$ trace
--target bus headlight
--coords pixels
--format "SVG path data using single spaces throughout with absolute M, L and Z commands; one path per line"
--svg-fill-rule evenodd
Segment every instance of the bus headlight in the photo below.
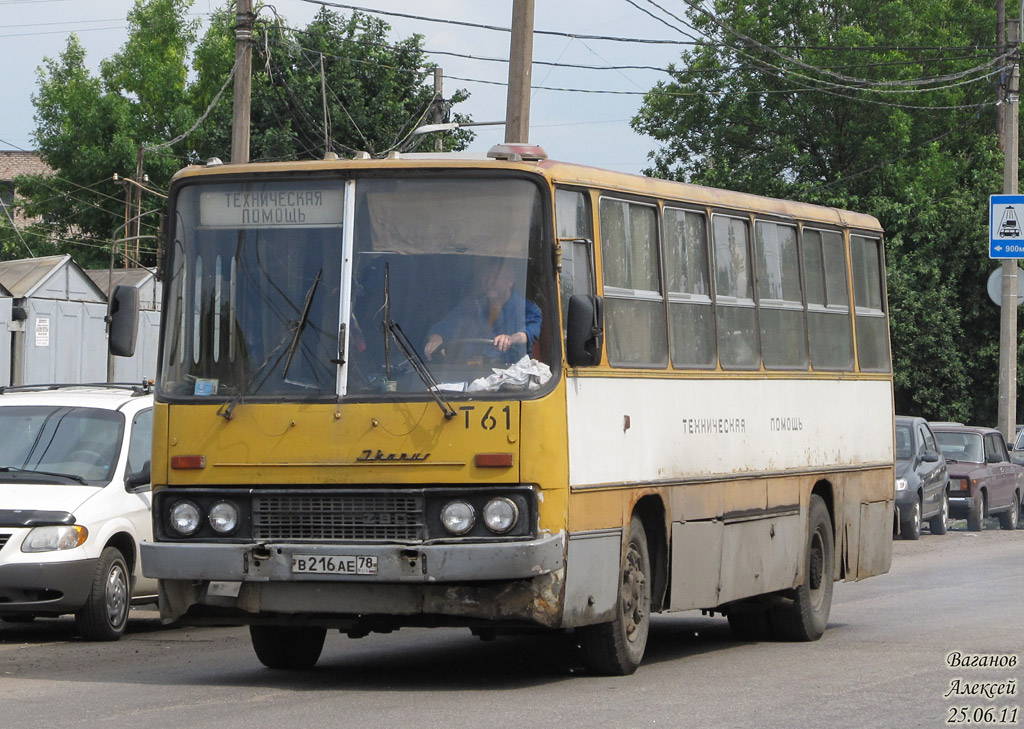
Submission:
M 88 535 L 88 531 L 85 527 L 77 525 L 63 525 L 59 526 L 46 526 L 33 528 L 25 539 L 21 547 L 22 552 L 31 553 L 56 551 L 72 549 L 84 543 Z
M 474 525 L 475 521 L 475 512 L 472 506 L 468 502 L 456 500 L 450 502 L 443 507 L 441 511 L 441 521 L 444 527 L 451 533 L 457 535 L 461 535 L 470 531 Z
M 239 515 L 238 508 L 232 503 L 225 501 L 220 501 L 211 508 L 208 515 L 208 519 L 211 526 L 215 531 L 221 534 L 229 534 L 235 530 L 239 523 Z
M 171 527 L 179 534 L 185 536 L 189 536 L 195 533 L 199 530 L 201 523 L 201 513 L 199 507 L 194 503 L 190 501 L 179 501 L 172 506 L 169 513 Z
M 513 501 L 504 497 L 497 497 L 487 503 L 483 511 L 483 520 L 488 529 L 499 534 L 507 532 L 515 526 L 518 520 L 519 510 Z

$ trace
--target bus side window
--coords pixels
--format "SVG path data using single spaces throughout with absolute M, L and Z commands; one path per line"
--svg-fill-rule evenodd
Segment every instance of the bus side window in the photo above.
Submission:
M 808 334 L 811 364 L 815 370 L 849 371 L 853 369 L 852 325 L 850 318 L 846 258 L 841 234 L 835 231 L 826 231 L 803 228 L 803 269 L 807 297 L 808 319 Z
M 888 372 L 890 368 L 887 322 L 882 285 L 883 279 L 881 245 L 880 239 L 851 234 L 850 238 L 855 300 L 855 317 L 858 358 L 862 371 Z
M 755 225 L 755 247 L 756 251 L 761 352 L 765 367 L 769 369 L 805 369 L 808 364 L 802 289 L 801 288 L 796 226 L 758 220 Z
M 669 363 L 665 306 L 661 285 L 658 231 L 658 210 L 655 205 L 603 197 L 600 206 L 600 223 L 605 321 L 605 339 L 609 361 L 613 366 L 663 368 Z
M 663 217 L 666 290 L 669 302 L 669 327 L 672 362 L 675 368 L 695 367 L 712 369 L 717 361 L 714 314 L 712 302 L 706 216 L 702 213 L 665 207 Z
M 723 369 L 757 369 L 760 364 L 749 240 L 748 222 L 740 218 L 717 214 L 713 218 L 713 248 L 715 256 L 716 309 L 718 328 L 718 340 L 720 361 Z
M 583 193 L 569 190 L 557 189 L 555 195 L 555 205 L 557 236 L 561 249 L 561 271 L 559 275 L 563 328 L 567 319 L 568 301 L 573 294 L 589 295 L 594 293 L 593 242 L 593 235 L 589 201 Z

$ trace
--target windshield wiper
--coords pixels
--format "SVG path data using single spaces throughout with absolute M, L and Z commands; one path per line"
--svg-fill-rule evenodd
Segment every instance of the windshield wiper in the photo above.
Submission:
M 288 351 L 287 357 L 282 374 L 282 379 L 287 381 L 287 376 L 302 334 L 308 322 L 309 314 L 313 298 L 320 282 L 323 268 L 318 271 L 315 279 L 306 295 L 301 316 L 296 326 Z
M 228 401 L 220 406 L 216 414 L 228 420 L 232 420 L 234 408 L 250 390 L 260 376 L 272 362 L 279 362 L 282 355 L 278 355 L 286 340 L 287 334 L 293 334 L 287 353 L 287 359 L 283 370 L 282 379 L 286 380 L 289 369 L 303 331 L 307 324 L 312 301 L 320 281 L 323 268 L 321 268 L 306 295 L 302 313 L 297 323 L 292 327 L 286 328 L 264 360 L 242 384 L 237 393 Z
M 390 286 L 389 263 L 385 262 L 383 320 L 386 376 L 390 380 L 391 376 L 390 353 L 389 342 L 391 336 L 406 357 L 413 369 L 430 392 L 441 409 L 446 419 L 453 419 L 457 414 L 450 404 L 440 393 L 438 384 L 429 369 L 396 321 L 391 318 L 390 311 Z
M 387 319 L 387 326 L 396 343 L 411 364 L 413 369 L 426 386 L 443 412 L 446 419 L 454 418 L 457 413 L 450 404 L 441 394 L 437 382 L 430 372 L 426 364 L 419 355 L 397 323 L 393 320 Z
M 79 475 L 20 468 L 11 466 L 0 467 L 0 472 L 5 473 L 24 473 L 61 478 L 72 480 L 84 485 L 88 485 L 86 479 Z

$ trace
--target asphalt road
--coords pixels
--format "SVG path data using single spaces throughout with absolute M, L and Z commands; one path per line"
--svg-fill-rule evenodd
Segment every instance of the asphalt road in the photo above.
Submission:
M 646 662 L 633 677 L 594 678 L 583 674 L 572 641 L 555 636 L 503 638 L 484 643 L 463 630 L 407 630 L 355 640 L 331 633 L 316 670 L 286 674 L 263 669 L 252 653 L 245 628 L 163 628 L 153 610 L 136 610 L 128 634 L 117 644 L 89 644 L 76 638 L 72 619 L 38 620 L 29 626 L 0 623 L 0 729 L 71 726 L 80 729 L 108 727 L 262 729 L 325 727 L 379 728 L 604 727 L 941 727 L 953 719 L 984 719 L 984 707 L 995 707 L 988 717 L 1003 726 L 1024 725 L 1019 684 L 1024 684 L 1024 531 L 1001 532 L 992 521 L 982 534 L 955 529 L 943 537 L 924 534 L 919 542 L 895 541 L 893 569 L 887 576 L 837 585 L 829 629 L 819 642 L 802 644 L 736 642 L 724 619 L 685 613 L 655 617 Z M 946 656 L 956 650 L 965 655 L 1011 654 L 1014 667 L 949 668 Z M 957 678 L 961 688 L 1012 684 L 1016 696 L 947 695 Z

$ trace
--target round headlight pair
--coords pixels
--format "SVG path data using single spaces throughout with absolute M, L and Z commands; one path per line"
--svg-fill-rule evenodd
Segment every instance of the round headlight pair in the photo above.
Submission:
M 171 528 L 182 536 L 190 536 L 198 532 L 202 525 L 203 515 L 199 506 L 191 501 L 179 501 L 171 507 L 169 514 Z M 240 520 L 237 506 L 227 501 L 219 501 L 210 508 L 207 519 L 213 530 L 221 534 L 229 534 L 237 528 Z
M 516 525 L 519 515 L 519 509 L 513 501 L 505 497 L 497 497 L 490 500 L 483 509 L 483 523 L 492 532 L 499 534 L 507 533 Z M 441 520 L 444 527 L 451 533 L 455 535 L 462 535 L 468 533 L 476 523 L 476 515 L 474 507 L 468 501 L 456 500 L 450 502 L 444 506 L 441 512 Z

